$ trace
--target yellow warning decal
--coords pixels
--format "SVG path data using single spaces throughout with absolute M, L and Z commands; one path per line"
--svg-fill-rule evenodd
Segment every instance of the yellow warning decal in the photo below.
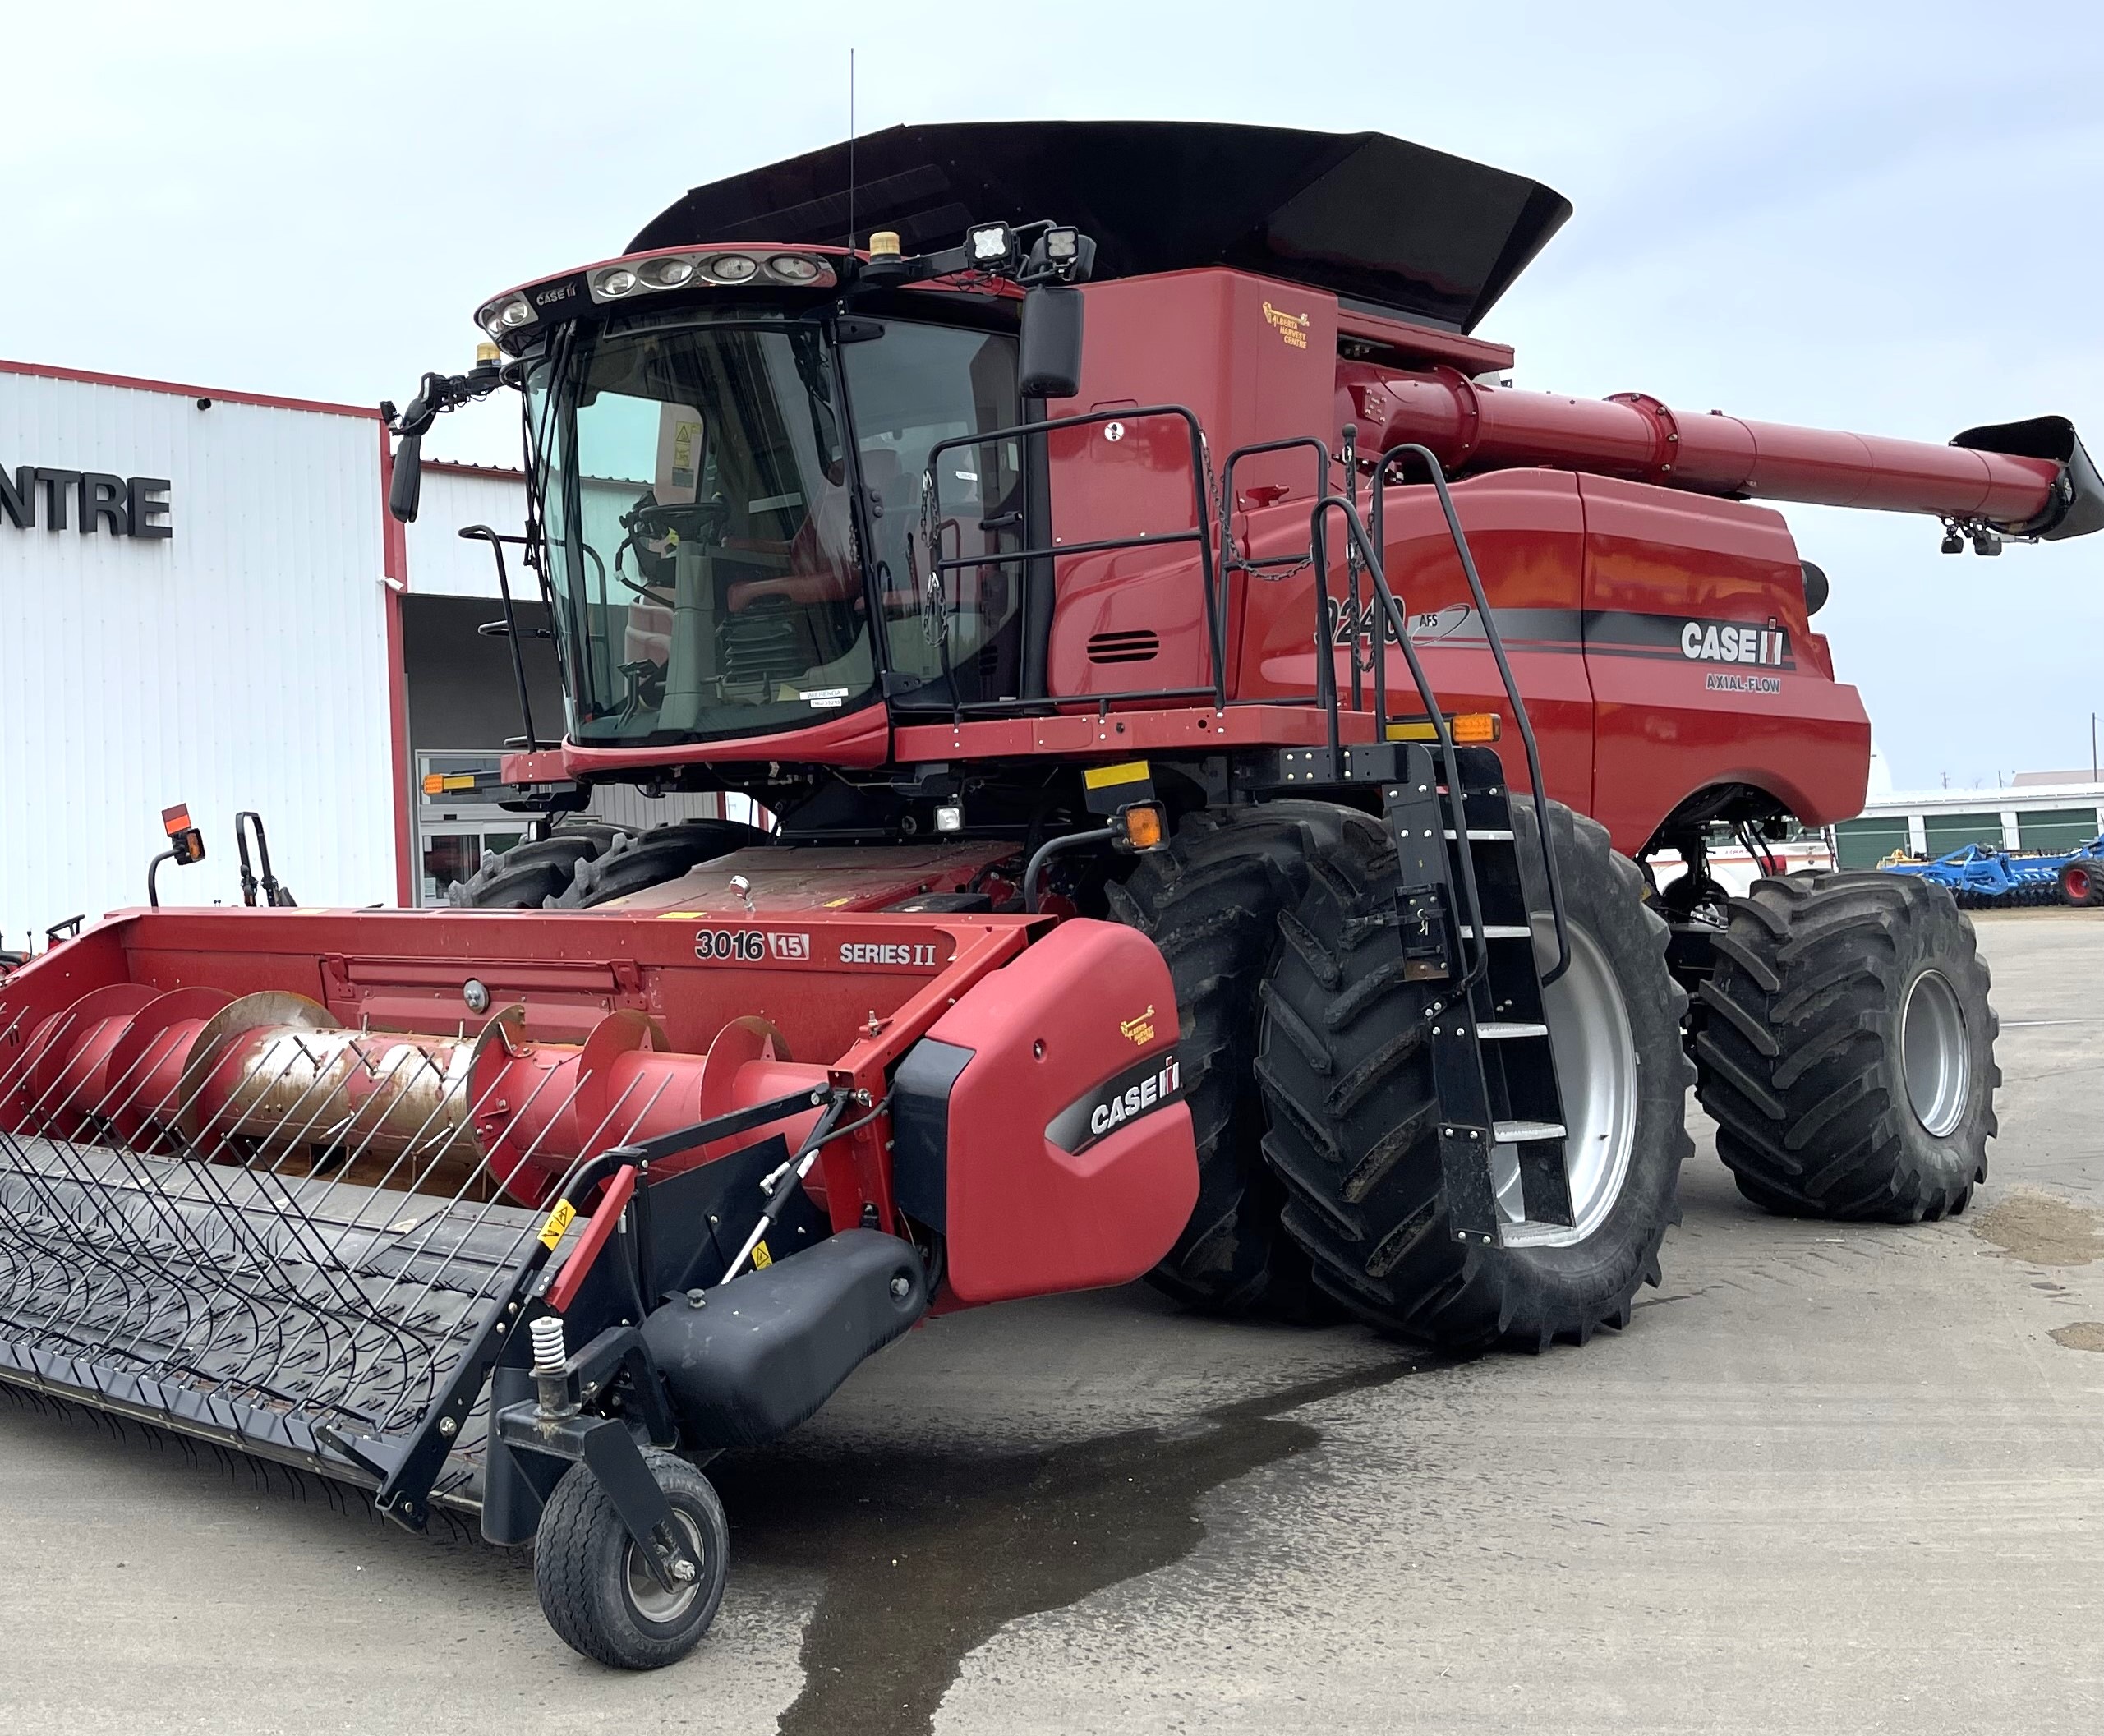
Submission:
M 755 1245 L 752 1255 L 752 1263 L 755 1269 L 766 1269 L 774 1262 L 764 1241 Z
M 1094 790 L 1149 781 L 1150 776 L 1150 763 L 1144 760 L 1085 768 L 1083 775 L 1086 789 Z
M 538 1240 L 551 1251 L 556 1248 L 566 1230 L 577 1215 L 575 1209 L 567 1200 L 559 1200 L 550 1214 Z

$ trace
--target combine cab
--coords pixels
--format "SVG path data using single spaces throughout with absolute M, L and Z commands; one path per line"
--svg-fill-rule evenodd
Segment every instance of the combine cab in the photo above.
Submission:
M 1826 587 L 1759 496 L 1931 513 L 1959 548 L 2097 528 L 2104 492 L 2071 428 L 2047 418 L 1924 446 L 1517 392 L 1475 325 L 1568 214 L 1548 188 L 1393 140 L 1219 127 L 1084 125 L 900 129 L 858 145 L 867 246 L 844 246 L 845 152 L 827 151 L 692 191 L 612 260 L 504 291 L 481 308 L 486 359 L 394 412 L 394 508 L 415 515 L 421 437 L 443 410 L 507 389 L 523 396 L 533 579 L 550 610 L 568 705 L 559 740 L 525 732 L 495 792 L 536 828 L 436 913 L 120 912 L 0 980 L 0 1377 L 364 1484 L 406 1526 L 450 1503 L 504 1542 L 535 1538 L 543 1607 L 580 1651 L 630 1668 L 670 1662 L 706 1631 L 724 1583 L 725 1521 L 700 1466 L 793 1428 L 865 1358 L 932 1311 L 1138 1278 L 1213 1311 L 1337 1310 L 1454 1352 L 1573 1341 L 1627 1321 L 1672 1218 L 1692 1079 L 1746 1194 L 1773 1209 L 1907 1222 L 1962 1209 L 1983 1171 L 1995 1077 L 1986 974 L 1947 893 L 1885 875 L 1793 876 L 1729 900 L 1706 873 L 1706 843 L 1853 813 L 1867 772 L 1868 724 L 1810 623 Z M 594 783 L 743 794 L 779 818 L 769 831 L 701 822 L 630 837 L 580 817 Z M 1686 871 L 1661 888 L 1646 863 L 1670 849 Z

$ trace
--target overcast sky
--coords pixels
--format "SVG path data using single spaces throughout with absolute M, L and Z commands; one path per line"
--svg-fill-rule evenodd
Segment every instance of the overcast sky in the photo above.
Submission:
M 857 50 L 859 123 L 1015 117 L 1184 117 L 1390 132 L 1540 178 L 1572 200 L 1577 214 L 1481 329 L 1518 348 L 1517 384 L 1591 395 L 1641 389 L 1678 406 L 1939 440 L 1968 425 L 2052 412 L 2072 416 L 2103 458 L 2104 10 L 1950 4 L 1558 5 L 1018 4 L 193 4 L 12 8 L 0 119 L 0 355 L 198 384 L 357 402 L 409 396 L 419 370 L 472 361 L 473 307 L 497 288 L 612 252 L 684 187 L 835 140 L 847 130 L 847 50 Z M 1801 549 L 1831 573 L 1835 599 L 1821 618 L 1901 786 L 1993 783 L 2012 771 L 2088 764 L 2091 710 L 2104 708 L 2104 539 L 1945 559 L 1932 521 L 1792 508 Z M 490 463 L 515 457 L 514 423 L 488 411 L 447 424 L 431 451 Z

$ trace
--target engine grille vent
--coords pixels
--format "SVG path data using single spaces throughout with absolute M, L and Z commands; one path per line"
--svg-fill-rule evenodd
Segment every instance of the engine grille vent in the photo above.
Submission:
M 1149 629 L 1100 633 L 1089 638 L 1087 648 L 1089 660 L 1096 664 L 1119 664 L 1148 661 L 1157 656 L 1160 647 L 1158 634 Z

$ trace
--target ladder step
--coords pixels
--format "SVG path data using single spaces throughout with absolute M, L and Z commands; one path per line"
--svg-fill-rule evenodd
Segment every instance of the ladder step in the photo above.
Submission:
M 1471 828 L 1466 836 L 1471 841 L 1512 841 L 1515 836 L 1513 831 L 1508 828 Z M 1449 828 L 1444 833 L 1444 837 L 1450 841 L 1455 840 L 1456 833 Z
M 1566 1136 L 1567 1128 L 1561 1123 L 1522 1121 L 1496 1121 L 1493 1129 L 1494 1142 L 1501 1144 L 1561 1139 Z
M 1506 1021 L 1494 1021 L 1479 1024 L 1476 1032 L 1480 1039 L 1486 1041 L 1508 1040 L 1548 1036 L 1549 1029 L 1545 1023 Z
M 1532 932 L 1530 927 L 1523 925 L 1486 924 L 1483 931 L 1485 938 L 1490 940 L 1531 938 Z M 1476 932 L 1471 927 L 1465 925 L 1458 930 L 1464 938 L 1475 939 Z

